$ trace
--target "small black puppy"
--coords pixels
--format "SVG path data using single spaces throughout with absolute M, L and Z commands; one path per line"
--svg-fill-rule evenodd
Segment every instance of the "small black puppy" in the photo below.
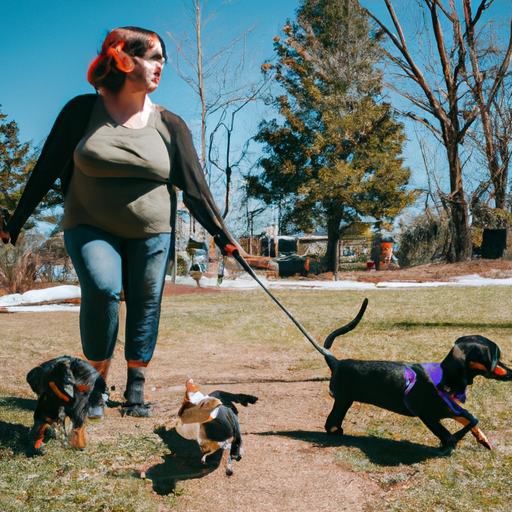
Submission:
M 476 426 L 479 421 L 459 405 L 465 401 L 465 392 L 476 376 L 506 381 L 512 380 L 512 370 L 500 362 L 500 350 L 495 343 L 480 335 L 464 336 L 456 340 L 455 345 L 441 363 L 406 363 L 383 361 L 370 361 L 349 359 L 337 360 L 329 350 L 335 338 L 354 329 L 364 314 L 368 302 L 366 298 L 355 319 L 345 326 L 336 330 L 327 337 L 322 347 L 312 341 L 313 345 L 323 354 L 332 374 L 330 381 L 330 393 L 335 402 L 325 424 L 325 430 L 330 434 L 343 435 L 342 423 L 348 410 L 354 401 L 371 404 L 402 415 L 420 418 L 424 423 L 441 442 L 441 447 L 447 451 L 451 451 L 469 430 L 473 433 L 478 442 L 490 450 L 491 446 L 485 434 Z M 452 435 L 439 421 L 446 418 L 451 418 L 462 424 L 463 428 Z
M 27 381 L 31 388 L 39 396 L 34 416 L 34 425 L 31 432 L 35 450 L 40 450 L 47 427 L 54 425 L 58 427 L 63 425 L 66 417 L 70 418 L 73 425 L 68 443 L 75 449 L 84 449 L 86 445 L 85 429 L 89 408 L 104 404 L 104 395 L 109 395 L 105 382 L 98 372 L 88 362 L 69 356 L 62 356 L 45 362 L 31 370 L 27 375 Z

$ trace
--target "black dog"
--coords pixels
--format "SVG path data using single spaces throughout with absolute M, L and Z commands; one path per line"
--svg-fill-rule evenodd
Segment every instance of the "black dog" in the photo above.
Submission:
M 32 389 L 39 397 L 34 415 L 34 425 L 31 432 L 35 449 L 39 450 L 43 442 L 46 429 L 50 426 L 63 427 L 66 417 L 72 421 L 72 429 L 68 442 L 73 448 L 82 449 L 86 447 L 85 429 L 89 408 L 104 405 L 104 395 L 109 395 L 105 382 L 98 372 L 88 363 L 80 359 L 68 356 L 63 356 L 45 362 L 31 370 L 27 375 L 27 381 Z
M 460 337 L 442 363 L 411 364 L 385 361 L 370 361 L 349 359 L 337 360 L 329 350 L 335 338 L 352 330 L 360 322 L 368 302 L 366 298 L 355 319 L 345 326 L 331 333 L 326 339 L 323 347 L 315 343 L 312 344 L 323 354 L 332 374 L 330 381 L 330 393 L 335 402 L 325 424 L 325 430 L 330 434 L 343 435 L 342 423 L 347 412 L 354 401 L 371 404 L 406 416 L 419 417 L 435 436 L 440 439 L 442 448 L 447 451 L 451 451 L 469 430 L 473 433 L 478 442 L 490 450 L 491 445 L 483 432 L 477 426 L 478 420 L 459 405 L 465 401 L 465 392 L 476 376 L 507 381 L 512 380 L 512 370 L 500 362 L 500 350 L 495 343 L 482 336 L 477 335 Z M 446 418 L 451 418 L 465 426 L 452 435 L 439 421 Z

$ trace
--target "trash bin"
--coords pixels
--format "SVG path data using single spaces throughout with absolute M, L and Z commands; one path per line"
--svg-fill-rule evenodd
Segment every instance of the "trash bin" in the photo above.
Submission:
M 507 229 L 489 229 L 485 228 L 483 232 L 483 236 L 481 248 L 481 257 L 485 259 L 498 259 L 502 257 L 506 248 L 507 240 Z

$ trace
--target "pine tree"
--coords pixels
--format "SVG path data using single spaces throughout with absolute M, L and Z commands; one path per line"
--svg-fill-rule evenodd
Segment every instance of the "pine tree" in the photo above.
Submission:
M 6 122 L 7 115 L 0 113 L 0 208 L 8 210 L 12 212 L 15 208 L 18 202 L 23 187 L 34 164 L 30 154 L 31 148 L 29 143 L 21 144 L 18 138 L 19 130 L 17 125 L 14 121 Z
M 11 213 L 15 210 L 25 185 L 34 166 L 37 161 L 39 149 L 32 146 L 29 142 L 23 143 L 19 142 L 19 129 L 16 121 L 6 121 L 7 115 L 0 113 L 0 210 L 6 210 Z M 56 183 L 41 202 L 34 213 L 34 218 L 54 224 L 58 224 L 60 214 L 54 215 L 52 208 L 63 204 L 63 199 L 59 183 Z M 33 227 L 34 223 L 31 221 L 26 224 L 25 228 Z
M 276 65 L 268 63 L 263 66 L 264 73 L 272 70 L 285 93 L 275 98 L 274 103 L 281 115 L 282 123 L 275 119 L 261 122 L 256 140 L 265 144 L 265 156 L 260 159 L 261 174 L 248 177 L 248 193 L 278 207 L 280 231 L 285 233 L 297 228 L 305 230 L 321 227 L 328 231 L 328 246 L 325 261 L 327 269 L 334 270 L 337 243 L 342 225 L 368 217 L 380 220 L 393 220 L 405 206 L 414 202 L 414 193 L 405 190 L 411 173 L 400 156 L 405 139 L 402 125 L 397 121 L 390 105 L 379 101 L 381 89 L 381 74 L 378 68 L 378 46 L 380 35 L 370 32 L 366 18 L 354 0 L 302 0 L 295 22 L 288 22 L 284 28 L 285 38 L 274 37 L 274 47 L 278 57 Z

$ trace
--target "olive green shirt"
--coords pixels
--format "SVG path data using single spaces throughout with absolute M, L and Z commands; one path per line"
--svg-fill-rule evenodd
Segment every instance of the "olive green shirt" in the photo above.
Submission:
M 171 204 L 168 190 L 170 163 L 168 151 L 162 138 L 155 128 L 155 120 L 158 113 L 153 110 L 145 127 L 138 129 L 127 128 L 114 122 L 100 100 L 96 106 L 86 134 L 79 143 L 74 152 L 74 169 L 65 200 L 65 213 L 60 229 L 68 229 L 83 224 L 91 225 L 115 235 L 125 238 L 145 238 L 157 234 L 171 232 Z

